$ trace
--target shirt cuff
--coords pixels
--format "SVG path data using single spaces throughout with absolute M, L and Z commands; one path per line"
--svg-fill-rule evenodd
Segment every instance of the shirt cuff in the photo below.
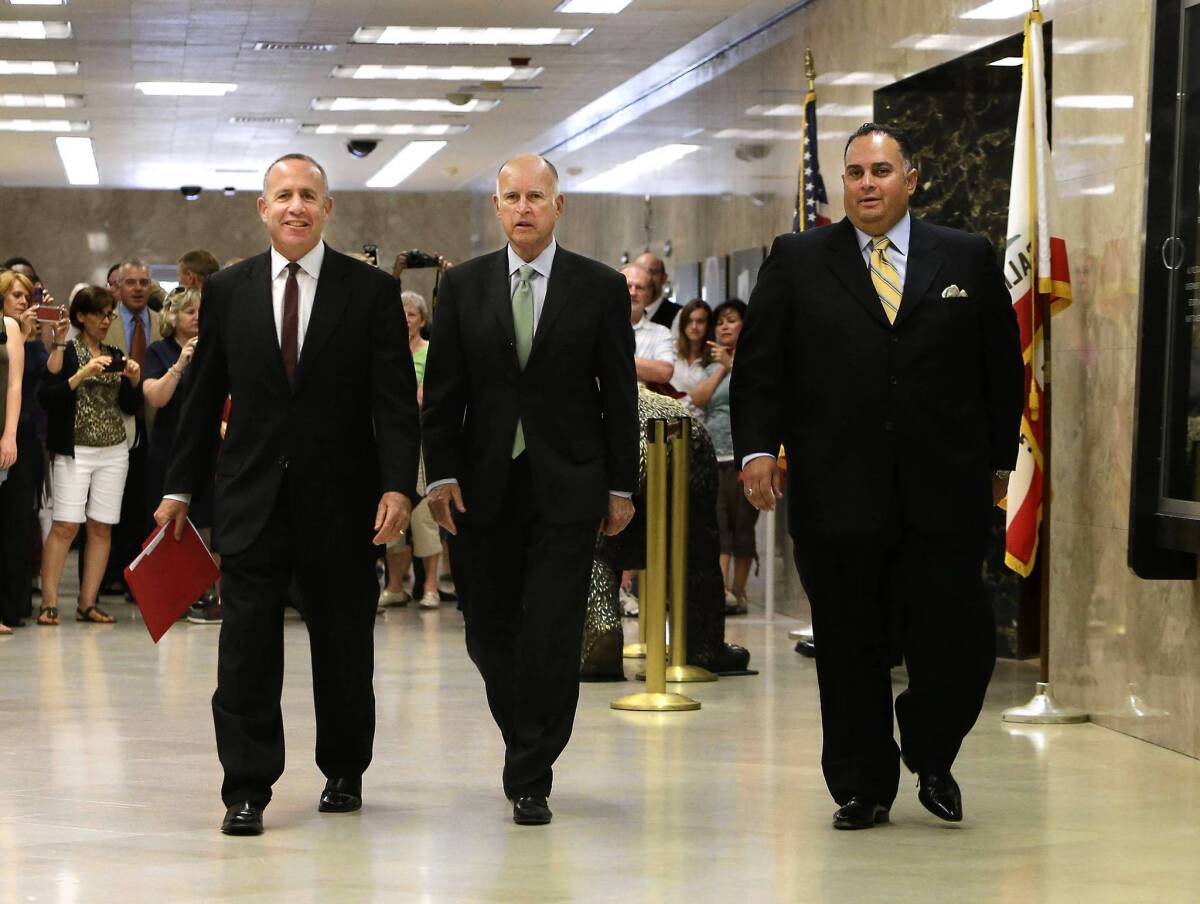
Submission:
M 764 457 L 776 458 L 776 456 L 770 453 L 761 453 L 754 453 L 747 455 L 743 458 L 741 466 L 744 469 L 748 463 L 754 459 Z
M 448 485 L 453 485 L 457 486 L 458 482 L 456 478 L 446 478 L 426 484 L 425 495 L 428 496 L 431 491 L 439 486 Z
M 192 498 L 191 494 L 167 494 L 162 498 L 165 500 L 170 500 L 180 502 L 190 506 L 191 498 Z
M 626 499 L 632 499 L 632 493 L 627 491 L 622 491 L 610 490 L 610 495 L 615 496 Z

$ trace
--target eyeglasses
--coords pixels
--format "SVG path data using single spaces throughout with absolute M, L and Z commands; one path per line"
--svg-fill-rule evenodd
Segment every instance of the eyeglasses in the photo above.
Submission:
M 91 312 L 101 320 L 104 321 L 111 321 L 117 316 L 115 311 L 110 310 L 105 312 Z

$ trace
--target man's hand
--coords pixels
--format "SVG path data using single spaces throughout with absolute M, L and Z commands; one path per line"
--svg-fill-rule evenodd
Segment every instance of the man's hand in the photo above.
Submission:
M 751 504 L 761 511 L 774 511 L 778 499 L 782 498 L 781 485 L 781 476 L 776 459 L 768 454 L 752 459 L 742 471 L 743 491 Z
M 457 510 L 460 514 L 466 512 L 459 485 L 455 483 L 438 485 L 428 495 L 430 510 L 437 524 L 453 535 L 457 535 L 457 529 L 453 519 L 453 511 Z
M 605 536 L 613 537 L 619 534 L 631 521 L 635 512 L 632 500 L 621 496 L 609 494 L 608 514 L 601 524 L 601 529 Z
M 398 539 L 408 527 L 412 510 L 411 502 L 404 494 L 394 491 L 389 491 L 382 494 L 377 511 L 374 527 L 376 533 L 372 543 L 376 545 L 384 545 Z
M 173 522 L 175 526 L 174 535 L 176 540 L 181 540 L 189 511 L 189 504 L 176 500 L 164 498 L 154 514 L 154 522 L 160 527 Z
M 992 475 L 992 486 L 993 506 L 998 505 L 1006 497 L 1008 490 L 1008 477 L 1004 478 Z

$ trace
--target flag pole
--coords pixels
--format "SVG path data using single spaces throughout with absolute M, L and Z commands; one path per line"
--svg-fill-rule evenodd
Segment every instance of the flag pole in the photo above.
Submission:
M 1034 337 L 1040 324 L 1042 332 L 1042 397 L 1038 416 L 1042 421 L 1042 459 L 1043 487 L 1041 504 L 1042 514 L 1038 544 L 1039 563 L 1039 623 L 1040 651 L 1039 676 L 1034 695 L 1025 705 L 1008 708 L 1002 712 L 1002 721 L 1029 724 L 1066 724 L 1088 722 L 1088 714 L 1076 708 L 1060 704 L 1052 695 L 1049 676 L 1049 616 L 1050 594 L 1051 516 L 1052 495 L 1051 478 L 1052 434 L 1051 429 L 1051 294 L 1039 291 L 1039 253 L 1037 179 L 1031 179 L 1030 184 L 1032 196 L 1030 223 L 1033 252 L 1030 256 L 1033 267 L 1031 309 Z M 1032 0 L 1032 13 L 1027 19 L 1026 32 L 1027 45 L 1031 26 L 1041 29 L 1040 0 Z M 1032 80 L 1023 78 L 1023 82 L 1032 90 Z M 1036 130 L 1031 130 L 1032 139 L 1037 142 Z M 1031 102 L 1027 107 L 1034 116 L 1034 106 Z

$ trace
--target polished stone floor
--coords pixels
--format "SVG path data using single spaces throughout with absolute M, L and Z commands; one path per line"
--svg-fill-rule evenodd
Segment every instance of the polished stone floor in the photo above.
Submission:
M 517 828 L 499 788 L 500 744 L 484 703 L 481 682 L 465 654 L 458 612 L 391 609 L 376 630 L 378 722 L 375 762 L 365 779 L 365 809 L 352 815 L 319 815 L 315 807 L 322 780 L 312 761 L 313 732 L 306 631 L 299 619 L 286 622 L 288 669 L 284 703 L 290 757 L 260 838 L 230 839 L 216 831 L 222 812 L 209 709 L 218 630 L 180 622 L 156 649 L 129 604 L 113 603 L 116 626 L 27 627 L 0 642 L 0 902 L 35 902 L 428 902 L 988 902 L 1179 902 L 1200 900 L 1200 763 L 1092 725 L 1022 729 L 1000 723 L 999 709 L 1029 697 L 1036 671 L 1030 664 L 1001 663 L 984 714 L 955 771 L 964 788 L 967 819 L 957 827 L 937 822 L 906 789 L 894 808 L 892 825 L 857 833 L 834 832 L 818 766 L 819 724 L 813 663 L 792 653 L 788 619 L 741 618 L 730 623 L 729 636 L 751 648 L 761 675 L 687 687 L 704 705 L 699 712 L 664 715 L 616 713 L 607 704 L 634 684 L 585 684 L 573 741 L 560 763 L 551 827 Z

